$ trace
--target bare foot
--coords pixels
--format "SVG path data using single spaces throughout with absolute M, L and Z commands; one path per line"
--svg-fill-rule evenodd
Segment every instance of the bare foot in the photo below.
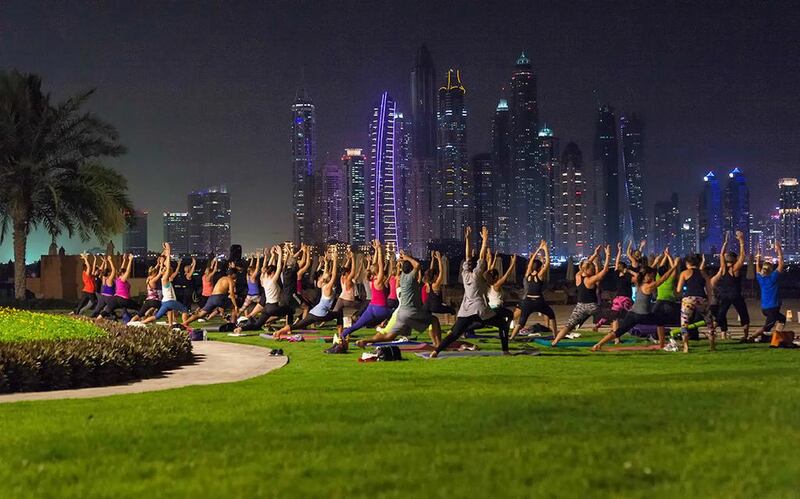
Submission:
M 431 352 L 428 358 L 430 359 L 433 358 L 437 358 L 439 354 L 436 350 L 435 350 Z
M 590 351 L 592 352 L 596 352 L 601 350 L 602 348 L 602 346 L 598 344 L 597 344 L 592 347 L 591 347 Z
M 356 346 L 359 348 L 364 349 L 366 346 L 366 342 L 363 340 L 359 340 L 356 342 Z
M 234 333 L 239 334 L 242 332 L 242 328 L 240 327 L 236 327 L 233 331 Z

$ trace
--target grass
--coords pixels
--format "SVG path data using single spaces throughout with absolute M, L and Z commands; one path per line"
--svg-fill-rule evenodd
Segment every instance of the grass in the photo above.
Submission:
M 280 345 L 292 359 L 286 367 L 261 377 L 238 383 L 96 399 L 0 404 L 0 496 L 5 497 L 461 497 L 797 497 L 800 394 L 796 378 L 800 360 L 798 352 L 770 350 L 763 346 L 723 343 L 717 353 L 709 353 L 703 341 L 688 355 L 661 352 L 589 354 L 586 349 L 544 349 L 543 355 L 426 361 L 407 354 L 407 362 L 358 364 L 358 352 L 335 356 L 321 354 L 324 344 L 312 342 Z M 235 341 L 266 346 L 278 345 L 250 336 Z M 485 348 L 498 348 L 496 339 L 480 344 Z
M 78 321 L 68 317 L 45 313 L 25 311 L 8 308 L 0 308 L 0 342 L 8 341 L 44 340 L 84 338 L 101 336 L 105 334 L 102 330 L 91 323 L 86 321 Z

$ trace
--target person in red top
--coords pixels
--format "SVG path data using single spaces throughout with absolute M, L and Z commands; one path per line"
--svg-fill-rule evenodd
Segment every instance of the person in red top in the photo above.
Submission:
M 85 252 L 80 255 L 83 262 L 82 281 L 82 296 L 80 301 L 72 312 L 75 315 L 79 314 L 84 308 L 89 307 L 94 308 L 97 302 L 94 276 L 96 264 L 96 256 L 90 265 L 88 256 Z

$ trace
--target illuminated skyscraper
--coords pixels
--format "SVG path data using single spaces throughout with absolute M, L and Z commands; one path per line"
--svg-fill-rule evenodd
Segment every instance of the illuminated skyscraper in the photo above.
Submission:
M 722 211 L 722 202 L 720 188 L 718 180 L 713 172 L 709 171 L 703 178 L 704 182 L 698 205 L 697 231 L 698 251 L 701 253 L 709 253 L 714 254 L 718 253 L 722 243 L 723 220 Z
M 305 91 L 301 89 L 292 107 L 291 141 L 293 162 L 292 167 L 294 219 L 294 242 L 317 243 L 313 220 L 314 202 L 316 198 L 315 187 L 316 140 L 315 133 L 315 107 Z
M 467 153 L 467 112 L 464 101 L 465 89 L 461 81 L 459 71 L 451 69 L 447 74 L 445 85 L 440 87 L 437 112 L 438 128 L 438 162 L 433 184 L 435 189 L 434 218 L 439 215 L 434 224 L 434 236 L 438 235 L 439 239 L 459 239 L 463 237 L 463 228 L 474 223 L 474 194 L 473 177 Z
M 554 246 L 558 255 L 582 255 L 587 252 L 586 229 L 586 195 L 583 172 L 582 153 L 575 143 L 571 142 L 566 145 L 556 176 L 558 189 L 557 196 L 556 222 L 557 236 Z
M 593 154 L 593 172 L 589 191 L 592 197 L 592 218 L 590 240 L 593 245 L 608 243 L 612 244 L 622 240 L 621 227 L 619 187 L 619 160 L 616 118 L 614 108 L 607 105 L 600 105 L 598 109 L 597 120 L 595 124 L 595 136 Z
M 433 235 L 432 228 L 432 175 L 436 172 L 437 156 L 437 91 L 435 70 L 430 52 L 424 44 L 416 53 L 415 61 L 410 74 L 411 92 L 411 111 L 412 151 L 411 165 L 408 178 L 408 210 L 414 215 L 408 231 L 408 246 L 413 254 L 420 256 L 427 252 L 428 244 Z
M 553 131 L 545 126 L 538 132 L 537 149 L 537 170 L 544 182 L 544 188 L 543 193 L 544 199 L 541 204 L 543 205 L 543 212 L 540 216 L 543 220 L 543 230 L 542 237 L 549 242 L 554 241 L 556 236 L 555 226 L 556 194 L 556 183 L 555 173 L 558 168 L 558 164 L 560 160 L 559 154 L 559 139 L 553 135 Z
M 797 178 L 783 178 L 779 180 L 779 207 L 778 211 L 779 221 L 779 237 L 786 253 L 794 255 L 800 255 L 800 185 Z
M 523 52 L 517 60 L 511 77 L 509 101 L 511 125 L 510 129 L 513 181 L 514 185 L 511 191 L 511 202 L 513 218 L 511 226 L 512 248 L 515 252 L 528 253 L 535 240 L 544 237 L 544 197 L 545 184 L 542 173 L 537 170 L 536 155 L 536 145 L 539 128 L 537 94 L 537 80 L 528 57 Z
M 657 202 L 654 209 L 653 228 L 654 235 L 653 240 L 654 244 L 652 250 L 657 252 L 662 251 L 665 247 L 669 247 L 677 255 L 681 248 L 680 236 L 681 222 L 679 214 L 678 197 L 678 193 L 673 193 L 668 201 Z
M 231 244 L 231 219 L 230 196 L 224 185 L 191 192 L 188 197 L 189 213 L 189 252 L 195 254 L 202 255 L 211 253 L 215 255 L 228 254 Z
M 326 162 L 321 168 L 319 196 L 316 202 L 316 208 L 324 222 L 319 227 L 320 236 L 324 242 L 345 242 L 349 235 L 347 228 L 348 219 L 347 186 L 347 176 L 343 164 L 336 162 Z
M 680 242 L 679 255 L 685 255 L 697 252 L 697 231 L 696 220 L 690 217 L 684 219 L 680 229 Z
M 359 247 L 367 243 L 367 215 L 365 177 L 365 159 L 362 153 L 362 149 L 354 148 L 347 148 L 342 158 L 347 177 L 347 195 L 346 199 L 348 219 L 348 241 L 354 247 Z
M 644 125 L 642 121 L 635 113 L 629 117 L 622 115 L 620 119 L 620 133 L 622 141 L 622 150 L 625 179 L 625 190 L 627 202 L 623 211 L 625 226 L 630 228 L 630 233 L 626 233 L 627 238 L 632 238 L 635 242 L 647 238 L 647 219 L 644 201 L 644 180 L 643 175 L 645 168 L 644 139 Z M 675 223 L 676 228 L 679 221 L 676 218 Z
M 131 254 L 135 256 L 146 256 L 148 249 L 148 211 L 134 210 L 128 217 L 128 223 L 123 234 L 123 252 Z
M 730 232 L 732 238 L 734 232 L 738 230 L 742 231 L 745 237 L 746 247 L 748 247 L 748 243 L 750 228 L 750 214 L 749 191 L 743 174 L 738 168 L 734 168 L 729 174 L 723 197 L 723 230 Z
M 472 168 L 474 176 L 473 184 L 475 191 L 475 224 L 476 228 L 485 226 L 491 230 L 495 222 L 496 218 L 493 195 L 494 191 L 494 182 L 497 178 L 494 171 L 494 166 L 492 160 L 492 155 L 488 153 L 484 153 L 473 156 L 472 161 Z
M 378 239 L 385 243 L 398 244 L 396 188 L 396 177 L 399 147 L 396 133 L 397 117 L 396 101 L 385 91 L 374 109 L 370 127 L 370 151 L 366 182 L 367 190 L 367 231 L 370 239 Z
M 491 233 L 496 250 L 505 253 L 512 253 L 512 222 L 513 218 L 512 205 L 512 192 L 514 184 L 514 179 L 512 169 L 510 133 L 510 114 L 507 99 L 500 99 L 491 122 L 491 151 L 494 175 L 493 182 L 494 195 L 493 200 L 495 215 Z
M 187 212 L 165 212 L 162 214 L 163 228 L 163 241 L 171 243 L 172 252 L 178 255 L 187 254 L 189 250 L 188 232 L 189 228 L 189 216 Z
M 397 112 L 395 117 L 396 153 L 396 177 L 395 181 L 397 212 L 398 249 L 408 249 L 411 241 L 411 226 L 416 219 L 412 219 L 412 208 L 415 202 L 411 189 L 412 183 L 412 139 L 413 125 L 410 118 L 405 117 L 403 113 Z

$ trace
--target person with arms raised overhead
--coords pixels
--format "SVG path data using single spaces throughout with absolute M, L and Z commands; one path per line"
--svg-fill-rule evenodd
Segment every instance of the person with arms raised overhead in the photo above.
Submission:
M 710 279 L 705 270 L 705 257 L 694 254 L 686 257 L 686 268 L 679 276 L 676 292 L 681 293 L 683 290 L 683 297 L 681 301 L 681 333 L 683 341 L 683 353 L 689 353 L 689 327 L 692 317 L 695 313 L 702 314 L 709 331 L 710 350 L 714 351 L 716 347 L 715 330 L 713 315 L 711 311 L 708 299 L 710 286 Z
M 744 235 L 741 231 L 736 231 L 736 237 L 739 247 L 739 253 L 727 251 L 728 236 L 726 232 L 720 254 L 720 269 L 711 279 L 711 285 L 719 300 L 716 321 L 720 328 L 721 336 L 724 340 L 729 337 L 727 315 L 729 309 L 732 305 L 739 316 L 744 333 L 742 342 L 746 342 L 749 336 L 749 329 L 750 321 L 748 309 L 742 294 L 742 282 L 743 274 L 742 270 L 746 257 Z
M 486 271 L 486 256 L 488 248 L 489 230 L 484 226 L 481 231 L 481 246 L 477 263 L 472 256 L 470 243 L 471 227 L 466 227 L 465 232 L 465 258 L 461 269 L 464 291 L 462 302 L 457 314 L 457 319 L 450 332 L 431 354 L 429 358 L 434 358 L 467 331 L 487 326 L 496 327 L 499 332 L 502 350 L 505 354 L 509 354 L 508 332 L 511 313 L 505 309 L 494 311 L 489 307 L 486 298 L 489 287 L 484 275 Z
M 597 247 L 591 257 L 582 263 L 578 272 L 575 277 L 575 281 L 577 288 L 577 304 L 569 318 L 567 323 L 558 333 L 550 344 L 555 347 L 566 335 L 596 313 L 599 307 L 598 300 L 597 287 L 609 270 L 611 254 L 610 245 L 605 245 L 605 261 L 602 270 L 598 270 L 596 263 L 601 247 Z
M 757 279 L 760 288 L 762 313 L 766 319 L 765 325 L 759 329 L 754 337 L 759 338 L 766 332 L 771 332 L 774 326 L 776 332 L 780 334 L 784 329 L 786 322 L 786 317 L 781 311 L 781 302 L 779 290 L 779 279 L 784 270 L 784 259 L 782 247 L 779 241 L 775 241 L 775 246 L 777 257 L 777 269 L 772 262 L 766 261 L 762 262 L 762 258 L 761 249 L 758 250 L 755 263 L 756 265 Z
M 550 267 L 550 257 L 549 250 L 546 240 L 541 240 L 537 249 L 530 258 L 523 279 L 523 298 L 514 311 L 513 319 L 515 323 L 509 339 L 514 339 L 526 323 L 530 315 L 537 312 L 547 317 L 548 321 L 548 326 L 553 332 L 557 331 L 556 314 L 544 298 L 544 292 L 545 280 Z M 541 250 L 544 255 L 544 261 L 537 260 L 537 255 Z

